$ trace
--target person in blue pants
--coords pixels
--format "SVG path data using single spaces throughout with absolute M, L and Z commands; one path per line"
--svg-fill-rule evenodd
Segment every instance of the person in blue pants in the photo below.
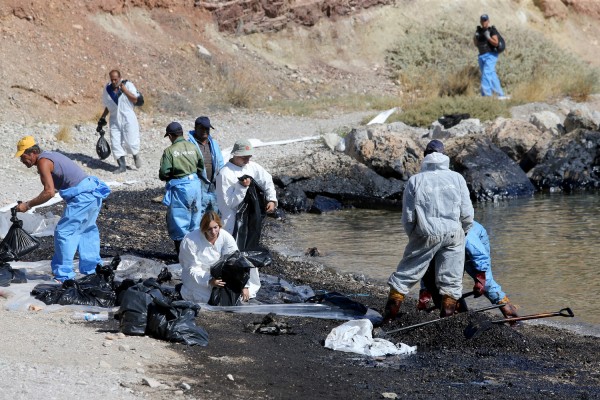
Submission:
M 495 49 L 499 43 L 499 38 L 498 33 L 495 27 L 489 25 L 489 18 L 487 14 L 483 14 L 480 18 L 480 26 L 478 26 L 474 37 L 474 43 L 479 52 L 478 61 L 481 74 L 481 96 L 488 96 L 497 95 L 499 99 L 503 100 L 509 98 L 505 96 L 495 69 L 498 58 L 498 53 Z
M 36 166 L 44 188 L 40 194 L 31 200 L 19 203 L 17 207 L 17 212 L 25 212 L 35 206 L 43 204 L 54 197 L 57 190 L 65 202 L 66 206 L 54 232 L 54 253 L 51 263 L 51 267 L 55 280 L 61 282 L 74 278 L 73 261 L 75 254 L 79 252 L 79 272 L 86 275 L 95 273 L 96 265 L 101 264 L 99 231 L 96 222 L 103 200 L 111 193 L 107 185 L 96 177 L 87 175 L 80 167 L 63 154 L 56 152 L 42 151 L 32 136 L 26 136 L 18 142 L 15 157 L 20 157 L 21 162 L 29 168 Z
M 199 208 L 202 200 L 202 195 L 199 177 L 203 174 L 203 163 L 201 155 L 195 146 L 183 138 L 183 130 L 179 122 L 172 122 L 167 126 L 165 137 L 169 137 L 172 144 L 163 152 L 159 172 L 159 179 L 167 182 L 165 188 L 165 195 L 162 203 L 168 207 L 166 218 L 167 228 L 170 238 L 174 241 L 176 253 L 178 254 L 181 241 L 187 233 L 199 228 L 201 217 Z
M 493 304 L 506 304 L 500 310 L 506 318 L 514 317 L 518 316 L 516 308 L 511 302 L 499 284 L 494 280 L 492 272 L 490 243 L 488 234 L 484 227 L 475 220 L 466 237 L 465 252 L 465 271 L 473 278 L 474 282 L 473 292 L 475 297 L 479 297 L 483 295 Z M 429 308 L 432 298 L 432 293 L 435 293 L 435 287 L 434 283 L 426 282 L 432 278 L 426 277 L 421 283 L 421 287 L 417 308 L 421 310 Z
M 188 131 L 188 140 L 196 146 L 203 160 L 204 168 L 201 176 L 202 200 L 200 210 L 201 217 L 207 211 L 212 210 L 218 213 L 219 212 L 217 203 L 215 178 L 219 170 L 225 165 L 222 153 L 218 144 L 210 134 L 210 129 L 214 129 L 209 118 L 205 116 L 200 116 L 195 121 L 194 131 Z

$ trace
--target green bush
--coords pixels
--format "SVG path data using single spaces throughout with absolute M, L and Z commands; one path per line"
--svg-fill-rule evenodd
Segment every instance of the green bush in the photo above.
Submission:
M 412 126 L 428 127 L 433 122 L 444 115 L 451 114 L 461 114 L 468 113 L 473 118 L 477 118 L 483 121 L 492 120 L 499 116 L 510 117 L 509 103 L 505 101 L 500 101 L 494 98 L 489 97 L 471 96 L 460 96 L 452 97 L 446 96 L 423 100 L 416 103 L 410 108 L 401 113 L 392 115 L 387 122 L 401 121 Z
M 472 41 L 476 26 L 446 21 L 433 26 L 417 27 L 407 32 L 388 53 L 386 61 L 396 78 L 400 80 L 405 93 L 404 106 L 432 96 L 463 95 L 477 94 L 479 90 L 479 78 L 477 58 L 477 50 Z M 542 101 L 555 96 L 573 96 L 579 99 L 584 99 L 590 94 L 599 90 L 598 71 L 589 66 L 572 54 L 558 47 L 535 31 L 516 27 L 497 27 L 506 41 L 506 50 L 500 55 L 497 70 L 502 86 L 508 94 L 517 94 L 512 98 L 518 101 Z

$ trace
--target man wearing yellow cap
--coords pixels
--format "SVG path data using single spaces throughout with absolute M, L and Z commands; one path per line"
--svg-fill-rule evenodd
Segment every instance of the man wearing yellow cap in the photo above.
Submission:
M 87 175 L 80 167 L 67 157 L 58 152 L 42 151 L 32 136 L 25 136 L 18 142 L 15 157 L 19 157 L 22 163 L 29 168 L 36 166 L 44 189 L 39 195 L 28 201 L 19 203 L 16 211 L 24 212 L 53 198 L 56 190 L 64 200 L 66 204 L 63 214 L 55 229 L 54 236 L 55 252 L 51 262 L 52 271 L 56 280 L 61 282 L 74 278 L 73 261 L 76 252 L 79 252 L 79 271 L 83 274 L 93 274 L 97 265 L 101 264 L 99 232 L 96 222 L 103 200 L 111 193 L 107 185 L 96 177 Z

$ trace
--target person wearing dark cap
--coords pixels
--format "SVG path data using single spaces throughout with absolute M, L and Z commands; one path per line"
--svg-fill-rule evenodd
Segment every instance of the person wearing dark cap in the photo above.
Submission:
M 199 228 L 201 216 L 199 208 L 201 203 L 201 189 L 199 177 L 203 174 L 203 161 L 200 153 L 194 145 L 183 138 L 183 128 L 178 122 L 171 122 L 167 127 L 164 137 L 168 137 L 172 143 L 163 153 L 161 160 L 159 172 L 159 179 L 166 182 L 164 199 L 162 203 L 168 207 L 166 218 L 168 233 L 175 245 L 175 249 L 178 255 L 181 241 L 187 233 Z
M 486 13 L 480 16 L 480 24 L 477 28 L 474 37 L 474 43 L 479 52 L 478 61 L 481 74 L 481 92 L 482 96 L 488 96 L 497 95 L 499 99 L 506 100 L 508 97 L 504 95 L 495 67 L 498 59 L 498 53 L 496 50 L 499 44 L 499 36 L 495 26 L 490 26 L 489 17 Z
M 200 216 L 210 209 L 219 212 L 215 191 L 216 187 L 215 180 L 217 173 L 225 164 L 222 153 L 218 144 L 210 134 L 210 129 L 214 129 L 209 118 L 205 116 L 200 116 L 195 121 L 194 130 L 188 132 L 188 140 L 196 146 L 202 157 L 204 164 L 204 170 L 201 178 L 202 196 L 202 200 L 200 208 Z
M 420 173 L 410 176 L 403 193 L 402 223 L 409 240 L 396 272 L 391 275 L 388 281 L 390 291 L 384 311 L 384 324 L 395 319 L 406 294 L 424 276 L 431 261 L 435 259 L 435 279 L 439 292 L 442 296 L 441 317 L 451 316 L 455 311 L 456 304 L 462 295 L 462 279 L 465 256 L 465 236 L 473 222 L 474 212 L 465 180 L 460 174 L 449 169 L 449 158 L 444 153 L 444 144 L 438 140 L 432 140 L 427 145 L 424 152 L 424 158 Z

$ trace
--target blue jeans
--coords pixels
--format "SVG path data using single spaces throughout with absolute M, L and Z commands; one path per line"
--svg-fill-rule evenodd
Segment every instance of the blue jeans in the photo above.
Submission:
M 495 93 L 499 96 L 504 96 L 503 90 L 502 90 L 499 79 L 496 73 L 495 67 L 498 59 L 498 54 L 493 52 L 490 52 L 479 55 L 478 60 L 481 76 L 481 96 L 491 96 Z
M 209 185 L 204 182 L 201 182 L 202 194 L 202 198 L 200 210 L 200 216 L 203 216 L 206 211 L 211 210 L 217 213 L 219 212 L 217 202 L 215 188 L 214 184 Z

